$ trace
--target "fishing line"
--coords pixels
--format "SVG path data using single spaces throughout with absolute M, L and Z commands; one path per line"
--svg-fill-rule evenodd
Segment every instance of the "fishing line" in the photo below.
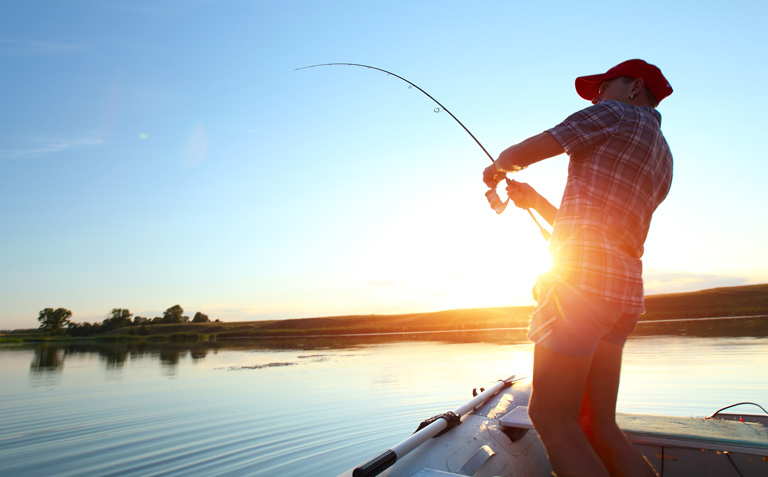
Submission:
M 375 70 L 395 77 L 403 81 L 409 85 L 409 89 L 412 87 L 421 92 L 439 106 L 434 109 L 435 114 L 444 111 L 452 117 L 465 131 L 483 151 L 493 164 L 495 161 L 491 155 L 475 136 L 452 112 L 436 99 L 419 86 L 403 77 L 387 70 L 380 68 L 368 65 L 352 63 L 325 63 L 296 68 L 296 71 L 306 69 L 327 66 L 352 66 Z M 528 207 L 526 210 L 539 228 L 545 240 L 549 240 L 550 233 L 544 229 Z M 509 200 L 509 198 L 498 210 L 495 206 L 497 213 L 501 213 Z M 492 190 L 495 199 L 500 201 L 494 190 Z M 490 202 L 492 197 L 488 197 Z M 508 183 L 510 179 L 506 179 Z
M 437 113 L 441 110 L 449 114 L 472 138 L 488 157 L 493 162 L 495 162 L 493 158 L 479 141 L 458 118 L 436 99 L 420 87 L 417 85 L 399 75 L 383 69 L 367 65 L 350 63 L 327 63 L 325 64 L 320 64 L 307 66 L 295 69 L 296 71 L 304 69 L 326 66 L 354 66 L 366 68 L 379 71 L 395 77 L 407 83 L 421 92 L 437 104 L 440 108 L 433 111 Z

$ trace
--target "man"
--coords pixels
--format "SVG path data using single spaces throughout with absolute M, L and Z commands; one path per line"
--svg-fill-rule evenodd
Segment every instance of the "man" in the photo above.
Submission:
M 567 182 L 559 210 L 527 184 L 511 181 L 506 192 L 518 207 L 535 209 L 554 227 L 550 247 L 553 267 L 538 280 L 533 292 L 538 304 L 531 318 L 528 337 L 535 342 L 532 393 L 529 408 L 530 417 L 544 445 L 557 476 L 655 476 L 656 472 L 616 425 L 615 414 L 623 346 L 644 309 L 641 258 L 652 215 L 669 191 L 672 177 L 672 156 L 660 128 L 661 117 L 654 107 L 673 91 L 660 69 L 637 58 L 620 64 L 601 74 L 576 78 L 576 92 L 594 105 L 572 115 L 557 126 L 507 149 L 484 172 L 484 182 L 494 189 L 507 172 L 516 172 L 536 162 L 566 152 L 570 157 Z

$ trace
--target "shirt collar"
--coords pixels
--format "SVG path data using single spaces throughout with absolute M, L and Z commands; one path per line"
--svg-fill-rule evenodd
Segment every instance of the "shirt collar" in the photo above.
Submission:
M 651 113 L 657 121 L 659 124 L 660 127 L 661 125 L 662 117 L 660 113 L 654 108 L 651 108 L 649 107 Z

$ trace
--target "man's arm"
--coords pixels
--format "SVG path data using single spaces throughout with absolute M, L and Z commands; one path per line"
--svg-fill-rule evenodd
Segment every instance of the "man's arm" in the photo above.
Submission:
M 548 158 L 556 156 L 565 152 L 564 149 L 556 139 L 548 132 L 543 132 L 508 148 L 501 153 L 494 164 L 485 169 L 483 179 L 486 184 L 493 189 L 504 177 L 506 172 L 516 172 L 525 168 L 532 164 Z
M 556 156 L 565 152 L 563 147 L 550 133 L 545 131 L 508 148 L 501 153 L 495 163 L 484 170 L 483 177 L 484 182 L 492 189 L 496 188 L 499 182 L 505 178 L 507 172 L 516 172 L 525 168 L 530 165 L 545 159 Z M 532 208 L 537 211 L 552 226 L 558 210 L 542 196 L 527 184 L 512 181 L 506 190 L 509 196 L 517 206 L 525 209 Z
M 536 191 L 528 184 L 511 180 L 506 189 L 508 196 L 517 207 L 525 209 L 531 208 L 537 211 L 552 227 L 558 210 L 558 209 Z
M 496 166 L 497 170 L 505 172 L 515 172 L 525 168 L 532 164 L 548 158 L 556 156 L 565 152 L 563 147 L 560 144 L 549 132 L 543 132 L 508 148 L 502 152 L 496 162 Z

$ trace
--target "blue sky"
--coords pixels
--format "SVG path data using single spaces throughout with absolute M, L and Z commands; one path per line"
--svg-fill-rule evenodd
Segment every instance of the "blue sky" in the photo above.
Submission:
M 547 260 L 546 245 L 528 215 L 516 208 L 496 217 L 485 202 L 481 171 L 490 162 L 469 136 L 425 96 L 393 77 L 360 67 L 295 68 L 326 62 L 363 63 L 390 70 L 418 84 L 452 111 L 493 155 L 588 105 L 572 89 L 575 76 L 600 72 L 628 58 L 642 58 L 660 66 L 676 91 L 660 105 L 664 130 L 676 160 L 672 192 L 654 217 L 644 259 L 647 294 L 768 282 L 766 159 L 763 127 L 768 101 L 758 86 L 765 74 L 767 4 L 758 1 L 583 4 L 570 2 L 339 2 L 50 0 L 38 2 L 5 1 L 0 7 L 0 59 L 4 73 L 0 122 L 0 328 L 36 328 L 38 311 L 47 307 L 72 309 L 74 321 L 102 321 L 113 307 L 152 317 L 179 303 L 191 317 L 197 310 L 226 321 L 355 314 L 415 312 L 467 307 L 531 304 L 530 287 Z M 518 174 L 557 204 L 565 182 L 567 158 L 559 156 Z

